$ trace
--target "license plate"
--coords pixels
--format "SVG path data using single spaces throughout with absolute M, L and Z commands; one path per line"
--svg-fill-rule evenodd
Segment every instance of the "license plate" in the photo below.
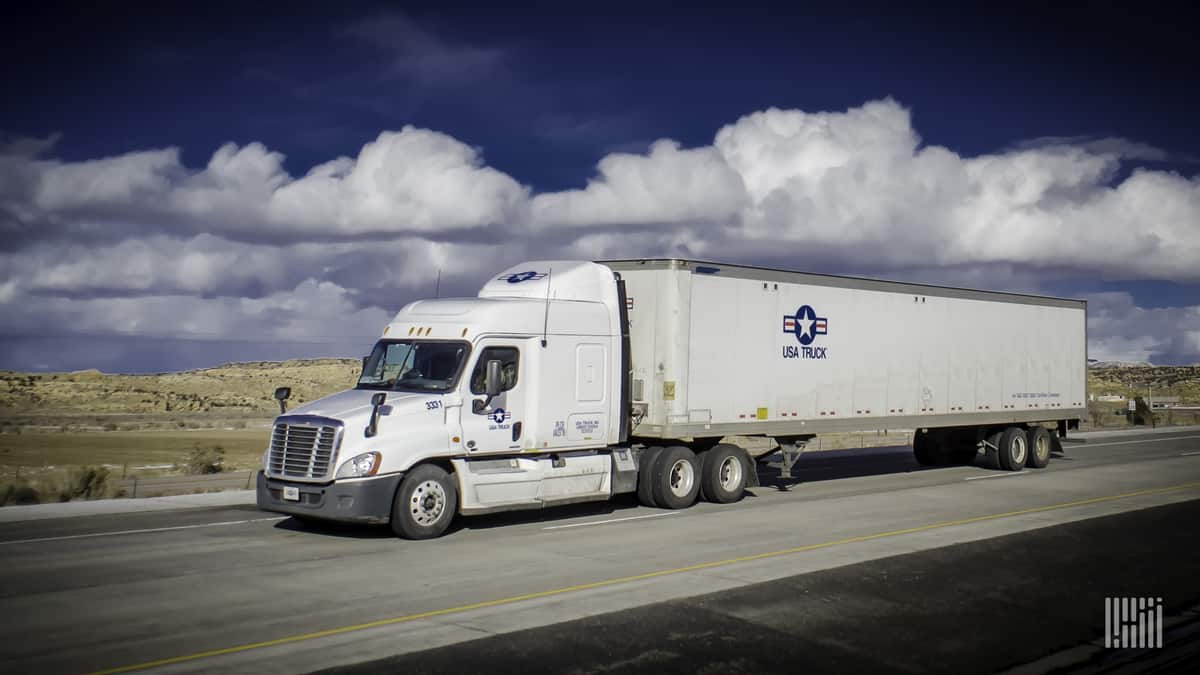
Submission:
M 300 501 L 299 487 L 291 487 L 285 486 L 282 493 L 283 499 L 291 501 Z

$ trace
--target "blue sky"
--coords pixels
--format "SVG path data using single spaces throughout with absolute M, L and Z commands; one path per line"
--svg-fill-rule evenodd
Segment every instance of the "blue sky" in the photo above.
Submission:
M 389 313 L 429 291 L 439 268 L 450 291 L 470 295 L 494 269 L 535 257 L 691 256 L 826 272 L 1083 297 L 1090 300 L 1093 357 L 1181 364 L 1200 361 L 1200 98 L 1188 20 L 1165 9 L 1107 9 L 1088 6 L 896 9 L 884 4 L 738 4 L 690 13 L 646 3 L 576 10 L 553 3 L 506 6 L 433 3 L 202 3 L 118 9 L 46 2 L 7 23 L 0 43 L 6 99 L 0 121 L 0 369 L 161 371 L 237 360 L 362 353 Z

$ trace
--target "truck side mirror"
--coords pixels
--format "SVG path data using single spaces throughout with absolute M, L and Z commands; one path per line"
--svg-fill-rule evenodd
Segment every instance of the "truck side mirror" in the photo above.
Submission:
M 371 398 L 372 410 L 369 422 L 364 432 L 365 437 L 372 437 L 376 435 L 380 410 L 386 400 L 386 393 L 382 392 L 377 392 Z
M 502 365 L 500 360 L 489 360 L 486 366 L 485 391 L 489 398 L 495 397 L 501 393 L 502 381 L 501 371 Z
M 274 398 L 278 401 L 280 409 L 280 414 L 284 414 L 286 411 L 286 406 L 285 401 L 291 396 L 291 388 L 286 386 L 284 387 L 278 387 L 274 393 Z
M 472 406 L 472 412 L 476 414 L 484 414 L 494 398 L 501 393 L 502 381 L 501 370 L 502 366 L 500 360 L 489 360 L 486 365 L 484 385 L 486 396 L 485 400 L 474 399 Z

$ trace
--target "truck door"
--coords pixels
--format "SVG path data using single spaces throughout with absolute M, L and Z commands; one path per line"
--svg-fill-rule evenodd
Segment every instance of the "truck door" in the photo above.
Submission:
M 489 340 L 482 343 L 476 354 L 465 387 L 462 421 L 463 442 L 469 455 L 509 452 L 521 449 L 528 406 L 525 392 L 529 390 L 521 373 L 521 351 L 518 344 L 495 340 Z M 485 383 L 487 363 L 493 359 L 501 363 L 501 393 L 487 402 Z

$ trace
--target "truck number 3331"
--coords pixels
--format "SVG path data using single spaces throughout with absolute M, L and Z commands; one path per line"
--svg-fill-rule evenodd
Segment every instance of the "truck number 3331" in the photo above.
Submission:
M 425 403 L 427 410 L 433 410 L 441 408 L 441 401 L 437 400 L 432 400 Z

